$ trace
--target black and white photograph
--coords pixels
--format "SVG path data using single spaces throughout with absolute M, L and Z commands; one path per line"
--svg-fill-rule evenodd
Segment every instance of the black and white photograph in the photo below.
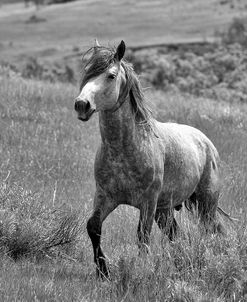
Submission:
M 107 302 L 247 302 L 247 0 L 0 0 L 0 301 L 7 302 Z

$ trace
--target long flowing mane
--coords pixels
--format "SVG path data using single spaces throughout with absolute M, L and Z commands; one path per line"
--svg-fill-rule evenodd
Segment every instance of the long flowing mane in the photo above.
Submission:
M 148 105 L 143 92 L 143 89 L 137 75 L 134 71 L 132 64 L 128 63 L 126 60 L 122 59 L 121 64 L 125 72 L 126 76 L 126 83 L 130 98 L 131 107 L 137 123 L 141 123 L 150 124 L 152 117 L 152 112 Z M 80 91 L 86 83 L 92 78 L 98 76 L 103 73 L 107 71 L 110 66 L 116 62 L 114 57 L 116 50 L 113 48 L 109 48 L 100 46 L 90 48 L 84 55 L 83 58 L 84 64 L 82 72 L 82 76 L 80 86 Z M 84 59 L 89 56 L 89 59 L 86 60 Z

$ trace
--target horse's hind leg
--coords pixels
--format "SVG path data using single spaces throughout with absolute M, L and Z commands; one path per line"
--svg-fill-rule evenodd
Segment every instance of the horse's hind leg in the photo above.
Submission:
M 158 204 L 155 215 L 155 220 L 159 227 L 168 237 L 171 241 L 173 241 L 177 234 L 178 230 L 178 225 L 174 217 L 174 210 L 172 209 L 165 209 L 159 208 L 159 206 Z
M 210 192 L 210 190 L 206 190 L 197 194 L 198 201 L 197 208 L 200 221 L 202 222 L 206 229 L 206 231 L 214 232 L 222 232 L 223 228 L 220 223 L 217 220 L 216 214 L 218 202 L 218 198 L 219 196 L 218 192 Z
M 196 203 L 200 221 L 203 223 L 207 231 L 215 232 L 224 233 L 224 229 L 220 222 L 217 219 L 216 213 L 217 211 L 219 195 L 219 180 L 217 175 L 212 166 L 202 178 L 196 190 Z
M 197 197 L 195 192 L 193 192 L 191 196 L 186 200 L 185 201 L 184 203 L 186 208 L 188 211 L 193 212 L 197 210 Z

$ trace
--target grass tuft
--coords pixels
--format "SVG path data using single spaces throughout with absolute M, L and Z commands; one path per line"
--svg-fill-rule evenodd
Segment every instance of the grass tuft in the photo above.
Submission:
M 82 224 L 78 213 L 62 209 L 56 209 L 41 201 L 38 194 L 33 194 L 16 185 L 10 187 L 4 182 L 0 188 L 1 204 L 1 208 L 0 213 L 1 217 L 0 224 L 0 250 L 4 252 L 15 260 L 25 257 L 33 257 L 40 259 L 46 257 L 55 257 L 59 251 L 67 249 L 75 245 L 77 241 L 78 237 L 81 232 Z

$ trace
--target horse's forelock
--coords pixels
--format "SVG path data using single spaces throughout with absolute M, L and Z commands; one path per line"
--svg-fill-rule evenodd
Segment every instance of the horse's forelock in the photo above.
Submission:
M 88 80 L 101 74 L 105 72 L 114 61 L 114 57 L 115 51 L 112 49 L 100 46 L 96 47 L 92 47 L 84 54 L 83 58 L 84 58 L 89 55 L 90 56 L 89 58 L 84 65 L 84 67 L 82 71 L 82 78 L 81 85 L 80 89 L 85 85 Z

